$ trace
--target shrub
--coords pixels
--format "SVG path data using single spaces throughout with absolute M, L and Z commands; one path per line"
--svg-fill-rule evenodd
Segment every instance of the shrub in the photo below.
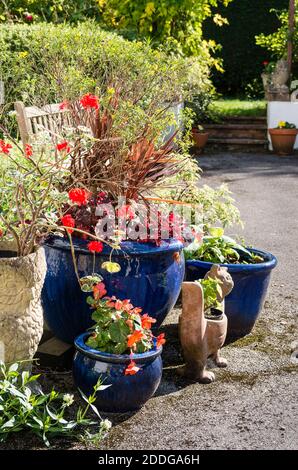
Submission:
M 115 34 L 100 29 L 94 22 L 90 21 L 75 27 L 42 23 L 34 25 L 3 25 L 0 33 L 1 71 L 6 87 L 6 102 L 21 100 L 28 104 L 41 104 L 47 102 L 58 102 L 65 98 L 69 98 L 89 92 L 95 91 L 100 95 L 111 84 L 119 86 L 126 105 L 126 114 L 131 116 L 128 122 L 143 122 L 149 109 L 152 116 L 163 105 L 170 103 L 186 95 L 193 89 L 208 93 L 210 85 L 208 64 L 202 60 L 170 56 L 159 50 L 154 50 L 147 44 L 136 41 L 130 42 Z

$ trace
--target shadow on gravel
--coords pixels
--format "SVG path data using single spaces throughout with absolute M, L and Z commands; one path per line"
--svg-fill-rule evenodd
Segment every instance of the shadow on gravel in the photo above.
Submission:
M 205 175 L 212 174 L 212 172 L 217 172 L 221 170 L 228 170 L 228 174 L 242 174 L 241 179 L 245 178 L 245 174 L 249 174 L 250 177 L 271 176 L 283 176 L 298 177 L 298 154 L 287 157 L 280 157 L 276 155 L 266 154 L 244 154 L 239 153 L 235 154 L 228 154 L 224 153 L 215 155 L 209 154 L 202 155 L 198 159 L 198 163 Z M 225 179 L 228 183 L 229 178 Z

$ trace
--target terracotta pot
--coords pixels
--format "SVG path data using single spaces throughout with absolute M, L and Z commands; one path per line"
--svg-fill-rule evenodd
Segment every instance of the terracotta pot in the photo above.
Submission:
M 35 252 L 29 255 L 22 257 L 17 257 L 15 252 L 10 247 L 1 242 L 0 247 L 0 360 L 10 363 L 15 361 L 32 359 L 38 347 L 43 331 L 43 313 L 41 303 L 41 294 L 46 272 L 46 262 L 44 249 L 40 248 Z
M 296 140 L 296 138 L 298 131 L 297 129 L 269 129 L 269 133 L 271 138 L 273 149 L 278 155 L 289 155 L 293 154 L 294 145 Z
M 208 140 L 209 134 L 208 132 L 200 132 L 198 129 L 194 128 L 193 130 L 192 128 L 192 133 L 193 139 L 195 143 L 195 147 L 201 150 L 203 150 L 206 145 Z

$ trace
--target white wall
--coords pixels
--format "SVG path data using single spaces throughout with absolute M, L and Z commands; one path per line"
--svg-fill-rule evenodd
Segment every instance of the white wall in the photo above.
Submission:
M 286 121 L 294 124 L 298 127 L 298 102 L 270 101 L 272 102 L 268 102 L 267 115 L 268 129 L 277 127 L 278 123 L 281 121 Z M 269 145 L 270 150 L 272 150 L 272 146 L 270 136 L 268 133 Z M 295 144 L 295 149 L 298 149 L 298 135 Z

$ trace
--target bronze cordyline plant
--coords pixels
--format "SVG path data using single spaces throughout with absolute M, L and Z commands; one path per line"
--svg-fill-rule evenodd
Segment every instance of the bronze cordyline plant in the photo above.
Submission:
M 147 123 L 133 142 L 124 142 L 120 135 L 119 130 L 114 124 L 114 117 L 119 105 L 119 90 L 116 91 L 105 106 L 96 95 L 86 94 L 79 100 L 70 102 L 64 101 L 61 106 L 70 116 L 73 134 L 67 146 L 69 161 L 69 177 L 64 181 L 63 189 L 68 191 L 74 187 L 83 187 L 94 195 L 103 190 L 108 194 L 111 201 L 117 201 L 118 197 L 123 197 L 129 200 L 138 201 L 153 191 L 165 179 L 175 174 L 181 169 L 182 161 L 175 157 L 173 147 L 175 135 L 166 142 L 158 145 L 158 135 L 153 131 L 151 126 Z M 60 142 L 56 142 L 58 149 Z

